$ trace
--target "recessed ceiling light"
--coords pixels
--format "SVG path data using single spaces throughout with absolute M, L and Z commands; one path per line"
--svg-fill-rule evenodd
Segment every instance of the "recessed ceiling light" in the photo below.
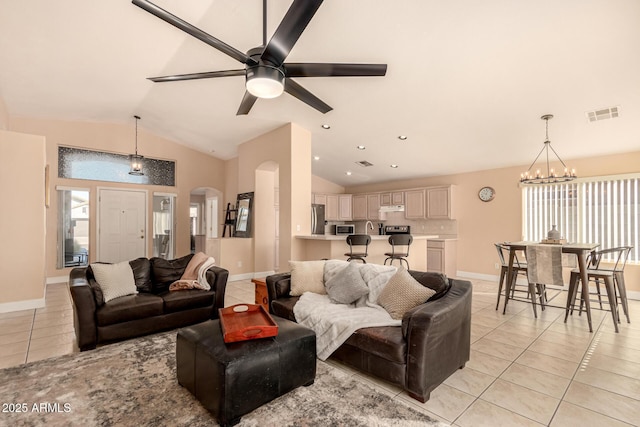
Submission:
M 347 171 L 345 174 L 349 176 L 353 174 L 352 173 L 351 171 Z
M 407 139 L 407 136 L 403 135 L 398 136 L 398 139 L 403 140 L 403 141 Z
M 324 129 L 330 129 L 331 126 L 328 124 L 323 124 L 320 126 Z
M 320 159 L 320 157 L 316 155 L 317 156 L 312 157 L 315 159 L 313 160 L 317 160 L 316 161 Z
M 398 168 L 398 165 L 396 164 L 391 164 L 390 167 L 393 168 Z
M 366 147 L 363 145 L 359 145 L 358 144 L 357 149 L 362 150 L 364 150 Z

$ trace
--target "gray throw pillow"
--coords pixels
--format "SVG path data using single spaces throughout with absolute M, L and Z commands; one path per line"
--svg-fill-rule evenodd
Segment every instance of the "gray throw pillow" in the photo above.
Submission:
M 345 304 L 351 304 L 363 296 L 367 295 L 369 290 L 360 273 L 359 265 L 354 262 L 344 268 L 329 280 L 325 284 L 328 295 L 332 303 Z

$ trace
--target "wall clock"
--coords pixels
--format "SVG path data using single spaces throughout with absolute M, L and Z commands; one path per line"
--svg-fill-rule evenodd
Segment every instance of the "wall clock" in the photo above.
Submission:
M 480 189 L 478 193 L 478 197 L 479 197 L 481 201 L 486 202 L 492 201 L 494 199 L 495 195 L 495 190 L 491 187 L 485 186 Z

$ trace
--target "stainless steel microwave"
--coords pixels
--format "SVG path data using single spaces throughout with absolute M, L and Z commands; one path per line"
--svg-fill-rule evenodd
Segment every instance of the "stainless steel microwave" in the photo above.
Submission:
M 348 235 L 355 234 L 355 225 L 353 224 L 344 224 L 340 225 L 335 225 L 335 234 L 338 235 Z

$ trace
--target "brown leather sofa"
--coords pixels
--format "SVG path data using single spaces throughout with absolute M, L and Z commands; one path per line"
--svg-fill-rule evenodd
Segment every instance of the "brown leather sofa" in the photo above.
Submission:
M 458 369 L 463 368 L 470 356 L 470 333 L 472 286 L 469 281 L 450 279 L 438 273 L 409 271 L 412 276 L 423 285 L 436 290 L 436 294 L 425 303 L 414 308 L 405 314 L 401 326 L 364 328 L 358 330 L 333 353 L 330 357 L 401 387 L 412 397 L 425 403 L 433 390 Z M 266 281 L 270 300 L 270 313 L 295 321 L 293 308 L 299 297 L 290 296 L 290 272 L 267 277 Z
M 215 266 L 208 269 L 205 275 L 212 290 L 191 290 L 169 291 L 170 284 L 179 279 L 182 275 L 193 255 L 189 255 L 173 260 L 167 260 L 160 258 L 139 258 L 129 262 L 133 270 L 138 294 L 116 298 L 105 303 L 99 286 L 95 280 L 91 267 L 75 268 L 70 273 L 70 289 L 73 303 L 75 328 L 78 346 L 81 351 L 93 349 L 99 344 L 130 338 L 201 322 L 218 317 L 218 308 L 224 308 L 224 298 L 228 275 L 228 270 Z

